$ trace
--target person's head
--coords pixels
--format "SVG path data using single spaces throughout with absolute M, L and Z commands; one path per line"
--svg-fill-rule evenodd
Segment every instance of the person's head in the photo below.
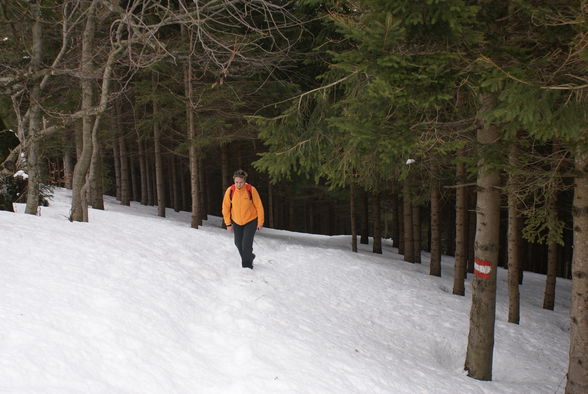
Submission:
M 243 170 L 238 170 L 233 174 L 233 178 L 236 188 L 240 189 L 245 185 L 247 178 L 248 174 Z

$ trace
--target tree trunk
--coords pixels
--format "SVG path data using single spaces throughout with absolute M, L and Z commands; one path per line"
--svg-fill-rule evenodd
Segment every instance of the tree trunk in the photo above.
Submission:
M 466 197 L 467 189 L 463 185 L 466 180 L 466 171 L 464 162 L 458 162 L 456 166 L 456 177 L 459 184 L 456 190 L 456 205 L 455 210 L 456 214 L 455 233 L 455 249 L 454 272 L 453 294 L 458 295 L 465 295 L 466 254 L 467 252 L 466 243 L 467 237 L 466 228 L 467 212 Z M 458 157 L 462 157 L 465 155 L 463 150 L 458 150 Z
M 558 259 L 559 249 L 557 243 L 551 242 L 548 246 L 548 255 L 547 259 L 548 263 L 546 279 L 546 283 L 544 295 L 543 308 L 550 310 L 554 310 L 555 298 L 556 280 L 558 264 Z
M 173 208 L 175 212 L 179 212 L 180 210 L 181 203 L 179 191 L 178 178 L 176 163 L 176 158 L 174 155 L 170 155 L 170 168 L 172 183 L 172 194 Z
M 115 172 L 116 198 L 119 202 L 121 199 L 121 171 L 120 167 L 121 163 L 120 156 L 120 149 L 119 144 L 118 135 L 119 134 L 115 133 L 113 144 L 113 150 L 114 172 Z
M 191 60 L 188 59 L 185 69 L 184 75 L 186 103 L 187 127 L 187 133 L 189 148 L 189 161 L 190 175 L 191 197 L 192 203 L 191 212 L 192 214 L 191 227 L 197 229 L 200 224 L 201 226 L 201 219 L 199 199 L 199 175 L 198 162 L 199 164 L 198 150 L 196 145 L 194 129 L 194 112 L 192 106 L 193 93 L 192 78 L 192 67 Z M 190 44 L 192 44 L 192 39 L 190 36 Z
M 399 240 L 400 228 L 399 219 L 401 215 L 400 214 L 399 206 L 398 201 L 398 197 L 397 193 L 392 194 L 391 205 L 392 220 L 391 225 L 391 236 L 393 243 L 393 247 L 399 248 L 400 238 Z
M 205 170 L 204 161 L 201 156 L 199 160 L 199 196 L 200 218 L 200 224 L 202 224 L 202 221 L 208 219 L 208 206 L 206 178 Z
M 573 244 L 572 281 L 571 302 L 570 311 L 571 315 L 570 338 L 569 365 L 567 377 L 566 394 L 588 393 L 588 266 L 588 153 L 577 151 L 575 159 L 575 166 L 576 172 L 574 196 L 572 212 L 573 218 L 574 240 Z
M 119 147 L 120 161 L 121 183 L 121 205 L 130 206 L 130 187 L 129 160 L 127 152 L 126 142 L 123 135 L 119 135 L 118 139 Z
M 381 193 L 376 191 L 373 195 L 373 221 L 374 225 L 373 229 L 373 253 L 382 254 L 382 229 L 381 206 Z
M 470 322 L 465 367 L 470 377 L 480 380 L 492 380 L 492 371 L 496 301 L 496 275 L 499 247 L 500 209 L 500 176 L 498 171 L 490 165 L 482 158 L 478 164 L 479 170 L 477 182 L 477 221 L 475 245 L 475 251 L 476 255 L 474 277 L 472 283 L 472 302 L 470 314 Z M 497 142 L 500 137 L 500 131 L 494 125 L 486 124 L 477 131 L 477 141 L 481 149 Z M 482 97 L 481 114 L 486 113 L 495 106 L 495 97 L 487 95 Z
M 352 182 L 350 185 L 350 209 L 351 231 L 351 244 L 353 253 L 358 251 L 357 246 L 357 228 L 356 207 L 355 209 L 356 201 L 355 203 L 356 195 L 356 190 L 355 186 Z
M 224 143 L 221 147 L 221 166 L 222 186 L 222 190 L 223 194 L 232 183 L 231 175 L 229 166 L 230 164 L 229 145 Z
M 92 143 L 93 149 L 91 162 L 89 172 L 89 193 L 91 205 L 95 209 L 104 210 L 103 188 L 102 160 L 100 143 L 98 139 L 97 133 L 93 132 L 92 138 L 93 142 Z
M 360 244 L 369 244 L 369 232 L 368 225 L 369 211 L 368 207 L 369 201 L 369 196 L 368 191 L 362 190 L 361 194 L 360 205 L 360 232 L 361 230 L 360 239 Z
M 519 287 L 520 265 L 521 221 L 519 213 L 519 205 L 516 190 L 519 185 L 519 180 L 513 170 L 509 171 L 508 190 L 508 220 L 507 241 L 508 263 L 508 277 L 509 307 L 508 320 L 510 323 L 519 324 L 520 318 L 520 298 Z M 511 143 L 509 154 L 509 163 L 512 168 L 518 168 L 519 165 L 518 160 L 519 150 L 516 141 Z
M 41 163 L 40 151 L 38 142 L 32 142 L 28 149 L 26 160 L 28 169 L 28 176 L 27 195 L 25 213 L 36 215 L 38 211 L 40 191 L 40 161 Z M 34 20 L 32 27 L 32 51 L 30 71 L 35 74 L 41 67 L 41 59 L 43 50 L 41 16 L 41 1 L 34 1 L 31 6 L 32 15 Z M 40 132 L 41 126 L 41 105 L 40 107 L 41 93 L 40 80 L 36 78 L 33 82 L 30 93 L 30 105 L 29 110 L 30 114 L 28 132 L 28 138 L 33 138 Z
M 64 169 L 64 187 L 71 190 L 72 186 L 73 166 L 72 147 L 66 147 L 64 151 L 63 163 Z
M 82 118 L 82 150 L 75 165 L 74 172 L 72 190 L 72 204 L 70 218 L 71 221 L 84 221 L 84 212 L 87 208 L 86 198 L 82 194 L 91 160 L 93 151 L 92 140 L 93 116 L 86 114 Z M 82 39 L 81 70 L 81 89 L 82 95 L 81 110 L 89 113 L 94 105 L 93 79 L 94 69 L 93 61 L 96 18 L 96 8 L 99 1 L 96 0 L 91 2 L 86 12 L 86 23 Z
M 269 227 L 271 228 L 275 228 L 275 222 L 274 207 L 273 188 L 272 184 L 268 181 L 268 203 L 269 223 Z
M 437 184 L 434 184 L 431 190 L 431 245 L 430 268 L 430 275 L 441 277 L 441 228 L 440 224 L 441 206 L 441 197 L 440 190 Z M 434 175 L 438 172 L 434 171 Z
M 404 243 L 404 261 L 414 263 L 414 240 L 413 236 L 414 234 L 412 214 L 412 199 L 410 187 L 409 180 L 405 180 L 403 190 L 403 215 L 404 219 L 403 223 Z
M 163 168 L 163 163 L 161 151 L 161 134 L 159 122 L 159 115 L 157 99 L 152 100 L 153 118 L 153 124 L 154 150 L 156 181 L 157 194 L 158 216 L 162 217 L 166 216 L 165 186 L 165 182 Z M 156 75 L 153 73 L 152 78 L 153 87 L 154 93 L 157 89 L 157 84 Z
M 403 255 L 404 255 L 404 213 L 403 215 L 404 198 L 400 198 L 400 200 L 397 206 L 398 233 L 398 254 Z
M 413 203 L 412 208 L 413 235 L 413 249 L 414 247 L 413 263 L 421 264 L 421 228 L 420 207 L 417 203 Z

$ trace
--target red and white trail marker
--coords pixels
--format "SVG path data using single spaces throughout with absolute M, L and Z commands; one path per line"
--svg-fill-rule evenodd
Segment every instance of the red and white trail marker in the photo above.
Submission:
M 492 265 L 492 263 L 484 260 L 476 259 L 475 258 L 474 265 L 474 274 L 478 277 L 484 279 L 489 279 L 491 275 Z

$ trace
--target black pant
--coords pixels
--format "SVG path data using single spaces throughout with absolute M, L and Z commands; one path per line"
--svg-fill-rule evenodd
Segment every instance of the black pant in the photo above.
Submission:
M 240 254 L 243 268 L 253 268 L 253 262 L 254 256 L 252 252 L 253 250 L 253 241 L 255 233 L 257 229 L 257 219 L 255 219 L 244 225 L 239 225 L 233 222 L 234 242 Z

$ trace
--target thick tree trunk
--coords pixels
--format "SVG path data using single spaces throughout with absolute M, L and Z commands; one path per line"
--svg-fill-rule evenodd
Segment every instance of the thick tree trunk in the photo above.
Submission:
M 570 310 L 571 316 L 569 363 L 567 378 L 566 394 L 579 394 L 588 392 L 588 266 L 588 153 L 578 151 L 575 158 L 576 177 L 572 212 L 573 218 L 574 239 L 573 246 L 572 280 L 571 303 Z
M 414 263 L 414 231 L 413 226 L 412 203 L 411 189 L 410 188 L 409 180 L 405 180 L 403 188 L 403 226 L 404 248 L 404 261 Z
M 440 224 L 441 208 L 441 195 L 439 187 L 435 183 L 431 190 L 431 245 L 430 268 L 430 275 L 435 276 L 441 276 L 441 228 Z
M 478 193 L 477 198 L 477 222 L 475 246 L 476 259 L 474 277 L 472 283 L 472 302 L 470 314 L 470 324 L 465 366 L 469 376 L 479 380 L 492 380 L 492 371 L 496 301 L 496 275 L 499 247 L 500 209 L 500 176 L 498 171 L 489 165 L 485 159 L 481 159 L 478 165 L 479 171 L 477 182 Z M 483 150 L 484 146 L 490 146 L 498 141 L 500 137 L 500 132 L 497 127 L 490 124 L 486 124 L 477 131 L 477 141 Z M 489 95 L 482 98 L 481 114 L 485 113 L 495 106 L 495 98 Z
M 413 249 L 414 247 L 413 263 L 422 264 L 421 255 L 421 226 L 420 207 L 417 203 L 413 203 L 412 208 L 413 235 Z
M 92 143 L 93 115 L 85 114 L 82 119 L 82 150 L 75 165 L 74 172 L 72 190 L 72 204 L 70 216 L 70 221 L 84 221 L 84 212 L 87 208 L 86 197 L 82 195 L 84 186 L 86 182 L 86 177 L 91 161 L 93 148 Z M 94 105 L 93 79 L 94 69 L 93 61 L 94 53 L 94 45 L 96 18 L 96 8 L 99 1 L 93 0 L 86 11 L 86 23 L 82 39 L 81 70 L 81 90 L 82 98 L 81 107 L 82 111 L 90 111 Z
M 455 209 L 456 215 L 455 230 L 455 249 L 454 272 L 453 294 L 458 295 L 465 295 L 466 254 L 467 252 L 466 243 L 467 237 L 466 228 L 467 212 L 466 197 L 467 189 L 463 185 L 466 179 L 465 176 L 466 174 L 465 165 L 462 161 L 456 164 L 456 177 L 459 184 L 456 190 L 456 204 Z M 458 157 L 464 157 L 463 149 L 458 152 Z
M 369 244 L 369 232 L 368 225 L 369 211 L 368 207 L 369 203 L 369 194 L 366 190 L 362 190 L 361 194 L 360 205 L 360 244 Z
M 508 220 L 507 241 L 508 263 L 508 275 L 509 307 L 508 320 L 510 323 L 519 324 L 520 318 L 520 298 L 519 287 L 520 267 L 521 221 L 519 213 L 519 205 L 516 190 L 519 186 L 519 179 L 511 169 L 509 176 L 508 187 Z M 518 160 L 519 150 L 516 141 L 511 143 L 509 154 L 509 163 L 512 168 L 518 168 Z
M 28 149 L 26 160 L 28 172 L 28 176 L 27 195 L 25 213 L 36 215 L 38 211 L 40 190 L 40 161 L 41 163 L 40 151 L 38 142 L 33 142 Z M 32 27 L 32 43 L 31 64 L 30 68 L 32 73 L 37 72 L 41 67 L 41 59 L 43 50 L 42 45 L 41 4 L 40 0 L 32 3 L 31 8 L 34 21 Z M 28 138 L 33 138 L 40 132 L 41 126 L 41 105 L 40 107 L 41 93 L 40 80 L 33 80 L 33 85 L 30 92 L 30 103 L 29 112 L 30 114 L 28 132 Z
M 353 253 L 358 251 L 357 244 L 357 229 L 356 204 L 356 190 L 355 186 L 352 182 L 350 185 L 350 209 L 351 231 L 351 244 Z
M 381 206 L 381 193 L 376 191 L 373 195 L 373 221 L 374 225 L 373 229 L 373 253 L 382 254 L 382 229 Z

